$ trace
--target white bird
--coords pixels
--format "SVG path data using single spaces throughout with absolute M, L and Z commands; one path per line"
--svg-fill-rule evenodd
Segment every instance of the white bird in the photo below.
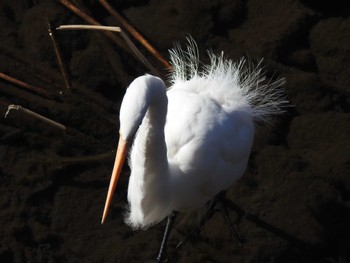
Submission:
M 109 188 L 102 221 L 104 222 L 120 172 L 130 146 L 132 146 L 129 162 L 131 170 L 128 189 L 129 207 L 125 222 L 134 229 L 145 229 L 159 222 L 175 211 L 187 211 L 202 207 L 209 200 L 222 191 L 228 188 L 244 174 L 254 139 L 254 122 L 259 121 L 268 122 L 272 115 L 281 113 L 286 102 L 280 88 L 285 80 L 266 81 L 259 63 L 258 67 L 252 67 L 243 59 L 236 63 L 224 58 L 223 54 L 217 56 L 208 51 L 211 63 L 200 70 L 199 56 L 196 44 L 190 38 L 187 50 L 183 50 L 178 46 L 169 52 L 173 69 L 171 76 L 171 86 L 168 90 L 165 84 L 160 78 L 147 74 L 137 78 L 130 84 L 123 99 L 120 111 L 120 136 L 116 159 Z

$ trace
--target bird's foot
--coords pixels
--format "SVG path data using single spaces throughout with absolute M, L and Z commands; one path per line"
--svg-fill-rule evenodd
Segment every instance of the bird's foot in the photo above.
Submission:
M 176 249 L 180 248 L 182 246 L 190 240 L 199 235 L 205 225 L 209 220 L 217 211 L 221 211 L 225 220 L 225 221 L 229 228 L 232 235 L 237 241 L 239 246 L 243 248 L 243 243 L 240 236 L 234 227 L 235 224 L 239 223 L 244 213 L 243 210 L 234 205 L 230 200 L 225 197 L 225 192 L 221 192 L 214 197 L 211 201 L 209 201 L 207 210 L 205 214 L 201 219 L 199 223 L 199 226 L 187 235 L 184 240 L 181 241 L 177 244 Z M 229 213 L 228 212 L 227 207 L 231 209 L 236 211 L 238 215 L 237 221 L 233 224 L 232 223 L 229 217 Z
M 214 197 L 213 199 L 208 202 L 207 207 L 208 207 L 206 212 L 205 214 L 200 220 L 198 227 L 196 228 L 188 234 L 187 234 L 185 238 L 177 244 L 176 249 L 178 249 L 190 240 L 199 235 L 207 221 L 212 217 L 215 212 L 215 208 L 217 201 Z

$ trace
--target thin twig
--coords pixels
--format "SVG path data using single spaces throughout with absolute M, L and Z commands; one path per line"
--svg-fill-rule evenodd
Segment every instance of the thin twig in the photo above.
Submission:
M 62 74 L 66 89 L 66 90 L 70 90 L 71 88 L 71 83 L 65 66 L 62 59 L 61 53 L 59 49 L 58 45 L 56 41 L 54 33 L 51 28 L 51 24 L 48 20 L 48 30 L 49 36 L 51 40 L 56 57 Z
M 160 62 L 164 65 L 166 69 L 171 69 L 172 67 L 168 61 L 147 41 L 132 25 L 128 23 L 128 21 L 122 16 L 105 0 L 99 0 L 100 4 L 113 16 L 122 27 L 126 30 L 137 40 Z
M 41 95 L 52 100 L 53 98 L 45 89 L 37 87 L 22 81 L 8 75 L 4 73 L 0 72 L 0 78 L 1 78 L 11 83 L 29 90 L 33 92 Z
M 17 110 L 24 113 L 29 115 L 46 123 L 50 125 L 60 129 L 64 131 L 67 129 L 64 125 L 52 120 L 37 113 L 21 106 L 19 105 L 10 104 L 9 106 L 8 104 L 8 109 L 4 116 L 6 119 L 11 110 Z

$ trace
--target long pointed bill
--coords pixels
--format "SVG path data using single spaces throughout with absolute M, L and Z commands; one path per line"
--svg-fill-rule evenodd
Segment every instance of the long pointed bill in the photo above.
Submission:
M 110 204 L 120 175 L 123 165 L 124 162 L 127 155 L 128 149 L 128 142 L 122 139 L 121 135 L 120 137 L 117 152 L 112 174 L 110 182 L 107 196 L 106 200 L 102 219 L 101 224 L 103 224 L 107 215 Z

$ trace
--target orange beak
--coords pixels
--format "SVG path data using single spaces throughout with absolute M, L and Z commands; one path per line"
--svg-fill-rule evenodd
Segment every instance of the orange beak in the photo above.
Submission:
M 118 146 L 117 152 L 112 174 L 110 182 L 107 196 L 106 200 L 102 219 L 101 224 L 103 224 L 107 215 L 112 198 L 120 175 L 123 165 L 124 162 L 128 152 L 128 142 L 122 139 L 122 136 L 120 136 Z

